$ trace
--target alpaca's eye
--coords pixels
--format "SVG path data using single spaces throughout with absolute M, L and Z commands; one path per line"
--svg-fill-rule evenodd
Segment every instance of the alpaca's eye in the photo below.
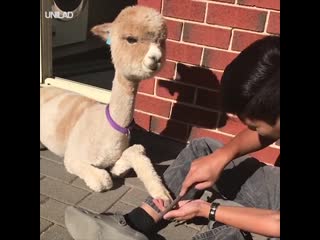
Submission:
M 127 42 L 131 44 L 136 43 L 137 42 L 137 38 L 135 38 L 130 36 L 126 38 Z

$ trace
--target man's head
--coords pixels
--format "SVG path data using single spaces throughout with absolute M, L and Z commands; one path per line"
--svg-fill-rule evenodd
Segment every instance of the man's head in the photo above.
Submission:
M 280 37 L 274 36 L 269 36 L 253 43 L 244 50 L 229 64 L 225 70 L 221 80 L 221 86 L 222 108 L 224 112 L 235 114 L 251 129 L 255 130 L 261 135 L 276 138 L 280 137 L 280 48 Z

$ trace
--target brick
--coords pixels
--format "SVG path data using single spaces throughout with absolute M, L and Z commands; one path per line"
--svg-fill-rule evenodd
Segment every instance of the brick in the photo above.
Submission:
M 155 9 L 160 12 L 161 12 L 161 10 L 162 0 L 138 0 L 138 5 L 140 5 L 150 7 Z
M 51 222 L 46 220 L 42 218 L 40 218 L 40 233 L 44 232 L 44 231 L 50 227 L 52 225 L 54 224 L 52 223 Z
M 157 75 L 159 77 L 170 79 L 173 79 L 175 72 L 176 63 L 175 62 L 167 61 L 166 61 L 164 65 L 160 71 Z
M 214 68 L 215 69 L 224 70 L 228 64 L 232 62 L 232 61 L 238 54 L 230 52 L 217 50 L 209 49 L 205 49 L 204 52 L 203 61 L 202 65 L 206 67 Z
M 171 102 L 166 101 L 155 98 L 149 96 L 138 94 L 137 94 L 135 106 L 136 109 L 141 110 L 145 112 L 153 113 L 161 116 L 168 117 L 169 117 L 171 106 Z
M 48 150 L 44 150 L 46 151 L 40 151 L 40 157 L 42 158 L 51 160 L 59 163 L 63 163 L 63 158 L 60 157 L 56 155 L 50 151 Z
M 280 0 L 238 0 L 238 4 L 241 5 L 252 6 L 271 9 L 277 10 L 280 10 Z
M 189 66 L 179 63 L 177 65 L 177 75 L 176 80 L 181 82 L 193 84 L 197 86 L 200 86 L 205 87 L 211 89 L 215 89 L 219 88 L 220 83 L 219 82 L 221 76 L 217 76 L 222 74 L 214 71 L 209 70 L 211 69 L 206 69 L 202 67 L 193 66 Z
M 128 186 L 132 188 L 136 188 L 142 191 L 145 191 L 146 193 L 146 189 L 144 185 L 141 180 L 137 177 L 127 177 L 123 180 L 125 180 L 125 185 Z
M 49 160 L 42 159 L 40 162 L 40 172 L 44 175 L 57 179 L 58 179 L 67 183 L 69 183 L 77 177 L 77 176 L 70 174 L 67 172 L 63 164 L 59 164 L 55 162 L 53 162 Z
M 88 193 L 88 191 L 76 188 L 59 181 L 53 180 L 49 178 L 46 178 L 41 181 L 40 182 L 40 193 L 41 193 L 49 197 L 57 200 L 63 202 L 70 204 L 74 204 L 78 202 L 85 197 Z
M 215 91 L 210 91 L 202 89 L 198 89 L 197 95 L 196 104 L 200 106 L 205 107 L 212 109 L 219 110 L 219 93 Z
M 199 65 L 201 60 L 202 48 L 183 44 L 178 43 L 169 41 L 167 41 L 167 57 L 168 59 L 191 64 Z
M 115 203 L 110 209 L 109 208 L 107 212 L 115 213 L 118 212 L 124 214 L 131 212 L 135 207 L 136 209 L 136 207 L 122 202 L 119 202 Z
M 149 131 L 150 127 L 150 123 L 151 119 L 150 115 L 145 114 L 140 112 L 135 111 L 134 114 L 134 119 L 136 124 L 148 131 Z
M 242 123 L 238 118 L 235 118 L 231 117 L 233 118 L 228 118 L 228 119 L 223 127 L 219 128 L 219 132 L 220 131 L 231 134 L 235 135 L 242 131 L 243 130 L 247 128 L 247 126 Z
M 209 1 L 220 2 L 224 2 L 231 3 L 235 3 L 235 0 L 211 0 Z
M 172 110 L 171 119 L 175 119 L 184 122 L 189 123 L 203 127 L 210 128 L 215 128 L 216 126 L 218 114 L 216 112 L 212 112 L 193 107 L 180 104 L 175 104 Z
M 40 194 L 40 205 L 46 202 L 49 198 L 47 196 Z
M 269 147 L 266 148 L 261 150 L 250 154 L 252 156 L 256 158 L 260 161 L 274 165 L 280 153 L 280 150 L 275 148 Z
M 93 190 L 88 187 L 84 181 L 85 180 L 83 180 L 79 178 L 76 179 L 76 180 L 72 182 L 72 185 L 78 188 L 80 188 L 89 192 L 93 192 Z
M 175 121 L 163 119 L 155 117 L 151 117 L 151 131 L 162 135 L 168 136 L 172 138 L 184 141 L 186 140 L 188 132 L 188 126 L 184 124 L 175 122 Z
M 193 127 L 191 131 L 190 138 L 190 140 L 193 139 L 205 137 L 207 137 L 215 139 L 223 143 L 224 144 L 228 143 L 232 138 L 232 137 L 225 135 L 221 134 L 217 132 L 210 131 L 209 129 L 200 128 L 198 127 Z
M 123 202 L 137 207 L 141 205 L 141 203 L 150 195 L 147 192 L 136 189 L 132 189 L 126 193 L 121 199 L 121 202 Z
M 122 182 L 121 186 L 117 188 L 112 189 L 102 193 L 93 193 L 81 201 L 78 205 L 83 208 L 96 213 L 100 213 L 104 212 L 108 209 L 124 195 L 130 188 L 126 186 L 122 185 Z M 118 184 L 122 181 L 118 181 Z M 114 185 L 116 185 L 115 182 L 114 180 Z
M 206 4 L 202 2 L 198 2 L 181 0 L 174 0 L 176 1 L 168 0 L 164 0 L 164 2 L 163 7 L 164 5 L 163 12 L 164 16 L 190 20 L 199 22 L 203 22 L 204 20 L 206 8 Z
M 280 32 L 280 13 L 271 12 L 269 18 L 269 20 L 267 30 L 268 33 L 277 34 L 281 33 Z
M 55 225 L 51 227 L 40 236 L 40 240 L 73 240 L 73 238 L 71 237 L 66 229 L 60 226 L 56 225 Z
M 156 95 L 162 97 L 176 100 L 179 102 L 184 102 L 191 103 L 193 102 L 195 89 L 194 87 L 187 86 L 182 84 L 176 83 L 172 81 L 168 81 L 158 80 L 157 82 L 156 91 Z
M 168 30 L 168 39 L 179 40 L 180 40 L 182 29 L 183 23 L 178 21 L 174 21 L 172 20 L 166 19 L 166 23 Z
M 245 29 L 260 32 L 264 31 L 264 28 L 266 20 L 267 13 L 266 11 L 230 6 L 213 4 L 209 4 L 208 8 L 207 19 L 207 23 L 212 24 L 237 28 Z
M 188 42 L 199 44 L 216 47 L 219 48 L 228 49 L 229 44 L 231 35 L 231 31 L 226 29 L 219 28 L 199 25 L 190 23 L 185 23 L 183 37 L 183 41 Z
M 62 226 L 65 226 L 64 217 L 65 208 L 69 205 L 67 205 L 65 204 L 52 199 L 49 199 L 46 203 L 41 205 L 40 208 L 40 216 L 46 219 L 50 220 L 50 221 Z
M 232 46 L 232 50 L 238 51 L 242 51 L 252 43 L 269 35 L 264 34 L 257 34 L 246 32 L 239 31 L 235 31 L 233 37 Z
M 152 94 L 153 96 L 154 90 L 155 79 L 153 78 L 154 79 L 149 79 L 141 81 L 138 88 L 138 92 L 142 92 L 150 94 Z

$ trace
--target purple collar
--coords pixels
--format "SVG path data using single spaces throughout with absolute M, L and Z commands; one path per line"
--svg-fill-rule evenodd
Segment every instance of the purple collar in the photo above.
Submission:
M 115 122 L 112 118 L 109 110 L 109 105 L 107 105 L 106 108 L 105 112 L 106 114 L 107 119 L 111 126 L 116 130 L 121 133 L 126 135 L 130 135 L 130 131 L 131 131 L 135 123 L 133 118 L 132 122 L 126 127 L 127 128 L 122 127 Z

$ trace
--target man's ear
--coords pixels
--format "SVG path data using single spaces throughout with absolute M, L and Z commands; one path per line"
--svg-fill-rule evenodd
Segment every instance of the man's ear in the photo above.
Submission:
M 106 41 L 109 36 L 111 32 L 111 29 L 112 23 L 106 23 L 98 25 L 97 25 L 92 28 L 91 31 L 93 34 L 99 37 L 103 40 Z

